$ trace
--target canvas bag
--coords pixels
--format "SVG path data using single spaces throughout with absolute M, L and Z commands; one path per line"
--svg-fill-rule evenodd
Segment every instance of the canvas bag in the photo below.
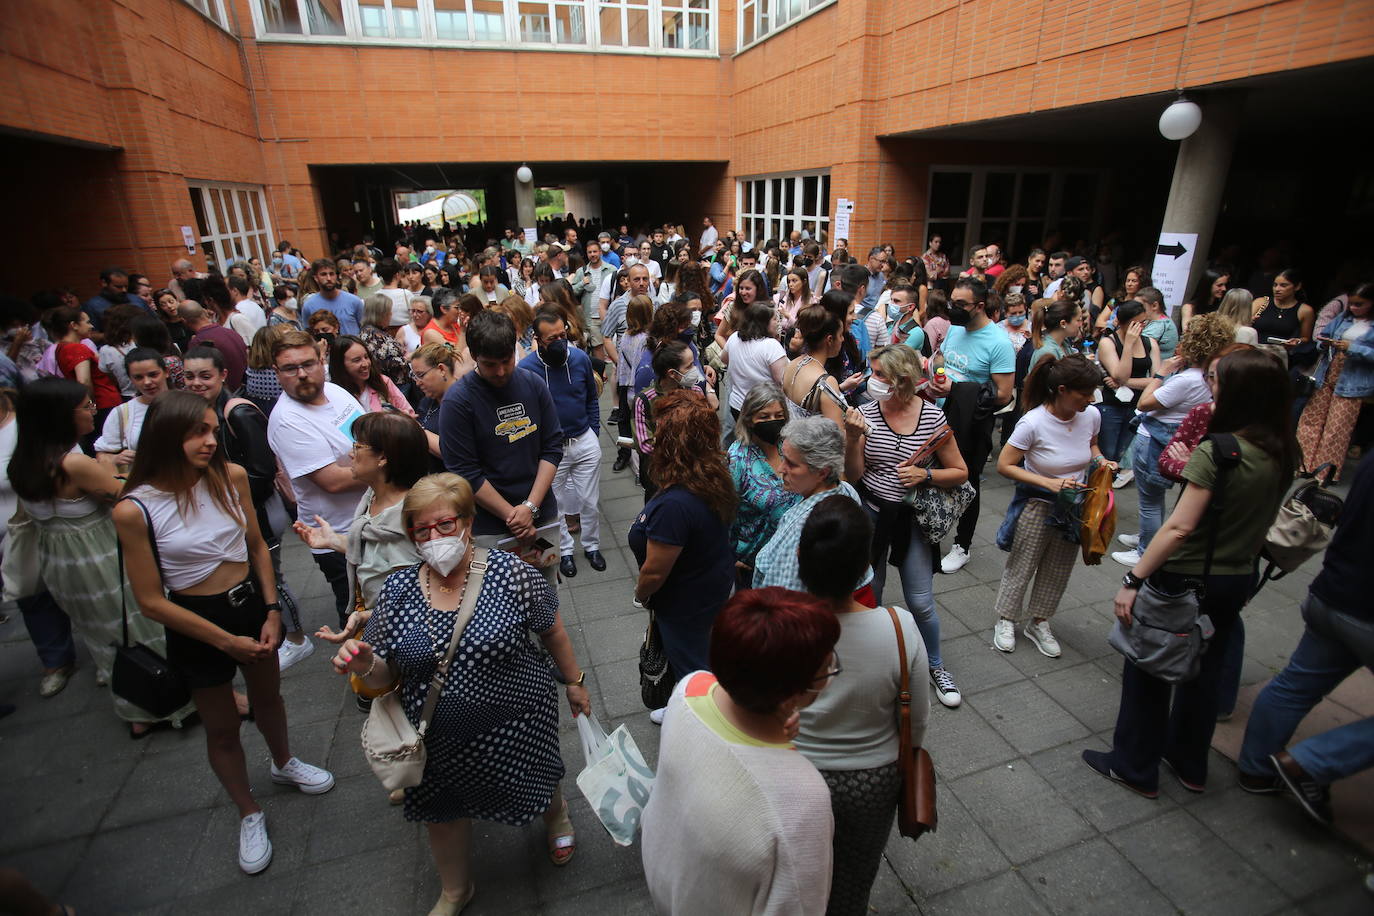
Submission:
M 1329 544 L 1344 507 L 1343 499 L 1328 490 L 1331 466 L 1326 464 L 1308 475 L 1311 479 L 1299 485 L 1281 506 L 1266 535 L 1263 553 L 1268 563 L 1255 591 L 1269 581 L 1279 579 L 1325 549 Z M 1325 479 L 1320 479 L 1323 472 L 1327 475 Z
M 1099 462 L 1089 475 L 1087 488 L 1088 494 L 1082 508 L 1081 549 L 1085 565 L 1099 565 L 1103 556 L 1108 550 L 1115 532 L 1116 520 L 1116 507 L 1112 483 L 1114 474 L 1106 462 Z
M 375 698 L 361 734 L 363 752 L 374 773 L 389 791 L 419 785 L 422 780 L 427 758 L 424 739 L 433 716 L 454 654 L 463 632 L 473 615 L 487 565 L 487 549 L 475 548 L 467 585 L 448 647 L 430 682 L 418 727 L 410 723 L 400 699 L 399 684 L 387 694 Z
M 618 845 L 627 846 L 632 844 L 654 784 L 655 773 L 647 764 L 625 725 L 620 725 L 608 737 L 594 715 L 580 715 L 575 718 L 586 764 L 576 778 L 576 783 L 604 827 Z

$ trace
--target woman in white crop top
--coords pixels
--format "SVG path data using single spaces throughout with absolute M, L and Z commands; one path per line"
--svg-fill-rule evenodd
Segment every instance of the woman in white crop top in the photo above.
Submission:
M 128 577 L 142 612 L 167 626 L 167 658 L 185 676 L 205 727 L 210 764 L 240 812 L 239 865 L 250 875 L 268 867 L 272 854 L 262 811 L 254 799 L 239 735 L 240 721 L 231 686 L 236 671 L 242 671 L 259 729 L 272 755 L 272 781 L 296 786 L 308 794 L 326 793 L 334 784 L 332 774 L 296 760 L 289 751 L 285 708 L 280 694 L 277 649 L 282 639 L 281 615 L 270 556 L 257 523 L 246 470 L 228 463 L 218 446 L 216 413 L 201 397 L 188 391 L 170 391 L 157 398 L 144 420 L 143 447 L 136 452 L 127 485 L 129 496 L 116 506 L 113 514 L 125 554 Z

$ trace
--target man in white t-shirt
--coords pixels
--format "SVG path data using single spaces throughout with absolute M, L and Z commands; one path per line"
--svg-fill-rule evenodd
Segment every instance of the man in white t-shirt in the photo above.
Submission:
M 283 333 L 273 345 L 273 364 L 283 391 L 269 417 L 268 441 L 290 480 L 298 503 L 298 521 L 316 527 L 318 515 L 340 534 L 347 534 L 364 486 L 352 476 L 352 424 L 363 412 L 360 403 L 340 387 L 325 381 L 325 366 L 309 334 L 294 330 Z M 332 550 L 312 551 L 313 558 L 333 591 L 341 628 L 347 619 L 349 590 L 345 555 Z
M 244 339 L 245 345 L 251 345 L 252 339 L 257 330 L 267 325 L 266 315 L 262 307 L 251 299 L 249 282 L 243 277 L 230 275 L 226 281 L 230 299 L 234 307 L 234 311 L 229 317 L 228 325 Z
M 718 239 L 718 232 L 713 223 L 711 217 L 703 217 L 703 230 L 698 248 L 698 252 L 705 254 L 710 251 Z
M 402 287 L 402 280 L 409 281 L 409 270 L 402 271 L 402 265 L 393 258 L 384 258 L 377 262 L 376 274 L 383 282 L 383 288 L 379 291 L 391 300 L 390 330 L 394 330 L 409 323 L 409 307 L 412 296 L 411 291 Z

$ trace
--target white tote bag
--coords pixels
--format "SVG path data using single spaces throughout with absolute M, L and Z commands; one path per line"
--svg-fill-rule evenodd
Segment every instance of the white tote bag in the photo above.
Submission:
M 598 818 L 617 845 L 628 846 L 632 844 L 653 786 L 655 774 L 647 764 L 626 727 L 622 724 L 608 736 L 593 715 L 575 717 L 587 766 L 576 777 L 576 783 L 584 794 Z

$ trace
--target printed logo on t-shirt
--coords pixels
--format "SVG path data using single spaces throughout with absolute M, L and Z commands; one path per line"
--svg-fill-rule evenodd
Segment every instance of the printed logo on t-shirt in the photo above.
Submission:
M 518 402 L 497 408 L 496 414 L 498 422 L 494 430 L 494 435 L 507 437 L 509 444 L 513 444 L 531 434 L 538 431 L 539 426 L 527 416 L 524 404 Z
M 969 359 L 968 355 L 962 352 L 943 349 L 944 363 L 947 374 L 951 375 L 956 381 L 967 381 Z
M 337 429 L 352 442 L 354 438 L 352 431 L 353 423 L 364 414 L 357 405 L 343 407 L 341 411 L 337 416 L 335 424 Z

